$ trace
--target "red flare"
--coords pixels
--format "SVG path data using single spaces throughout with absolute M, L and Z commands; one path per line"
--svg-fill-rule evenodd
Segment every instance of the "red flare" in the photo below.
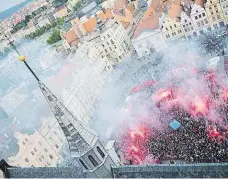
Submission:
M 225 88 L 222 93 L 222 96 L 223 100 L 228 101 L 228 88 Z
M 172 97 L 172 90 L 170 89 L 161 89 L 155 93 L 155 98 L 157 102 L 162 101 L 167 99 L 171 99 Z
M 203 98 L 199 97 L 195 97 L 194 101 L 193 102 L 191 108 L 190 106 L 191 112 L 194 116 L 201 114 L 205 115 L 206 114 L 208 113 L 209 107 L 208 101 Z

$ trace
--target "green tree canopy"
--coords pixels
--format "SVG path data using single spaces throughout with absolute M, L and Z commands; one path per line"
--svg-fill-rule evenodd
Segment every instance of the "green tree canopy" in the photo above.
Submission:
M 54 0 L 52 3 L 52 4 L 54 7 L 58 7 L 66 3 L 68 0 Z
M 50 46 L 51 45 L 61 40 L 60 31 L 58 29 L 54 29 L 50 37 L 48 38 L 47 42 Z

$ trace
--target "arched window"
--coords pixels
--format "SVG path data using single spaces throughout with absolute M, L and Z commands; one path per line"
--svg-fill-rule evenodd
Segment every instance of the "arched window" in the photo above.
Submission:
M 87 171 L 88 169 L 88 168 L 85 164 L 80 158 L 79 160 L 80 162 Z
M 104 158 L 105 156 L 105 155 L 102 150 L 101 150 L 99 146 L 97 146 L 97 150 L 101 157 Z
M 96 160 L 95 160 L 93 156 L 89 155 L 88 158 L 92 164 L 96 167 L 98 164 Z

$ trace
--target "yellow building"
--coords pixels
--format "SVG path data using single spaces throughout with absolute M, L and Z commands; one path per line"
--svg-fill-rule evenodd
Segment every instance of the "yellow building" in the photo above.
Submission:
M 53 13 L 53 15 L 55 18 L 59 18 L 66 17 L 68 13 L 67 11 L 67 7 L 65 6 L 61 6 L 57 8 L 56 8 Z
M 215 29 L 222 26 L 225 26 L 225 22 L 221 6 L 219 0 L 208 0 L 205 5 L 205 8 L 208 19 L 212 29 Z
M 181 23 L 176 21 L 175 19 L 170 19 L 172 18 L 168 17 L 165 20 L 165 21 L 163 25 L 162 32 L 164 37 L 166 41 L 170 41 L 182 38 L 185 38 L 185 36 L 183 32 L 181 27 Z

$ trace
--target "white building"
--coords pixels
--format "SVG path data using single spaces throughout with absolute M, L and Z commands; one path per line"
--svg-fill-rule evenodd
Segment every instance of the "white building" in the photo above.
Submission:
M 159 51 L 167 47 L 167 45 L 162 33 L 158 28 L 157 30 L 153 30 L 149 31 L 148 30 L 143 32 L 138 36 L 132 40 L 133 45 L 137 53 L 140 58 L 144 56 L 146 56 L 156 51 Z
M 169 42 L 175 40 L 180 39 L 185 37 L 183 32 L 182 30 L 181 23 L 176 20 L 175 18 L 173 19 L 169 17 L 168 16 L 165 20 L 165 21 L 163 25 L 162 31 L 163 35 L 167 42 Z
M 78 119 L 84 123 L 87 123 L 94 111 L 94 105 L 96 101 L 100 98 L 100 94 L 103 86 L 108 76 L 112 71 L 112 67 L 108 60 L 100 59 L 96 57 L 93 52 L 94 48 L 93 49 L 94 43 L 83 43 L 79 48 L 76 53 L 71 60 L 72 63 L 76 63 L 76 69 L 73 73 L 73 81 L 71 85 L 70 89 L 65 89 L 62 94 L 63 98 L 63 101 L 66 106 Z
M 122 61 L 125 55 L 132 49 L 132 45 L 130 39 L 130 38 L 127 33 L 123 26 L 119 21 L 115 21 L 114 19 L 110 19 L 104 22 L 100 21 L 102 20 L 97 19 L 97 26 L 96 30 L 85 37 L 84 41 L 95 43 L 94 50 L 94 54 L 98 54 L 96 55 L 101 59 L 108 60 L 112 61 L 113 65 L 115 65 Z
M 182 31 L 184 32 L 186 39 L 191 39 L 196 36 L 197 36 L 197 33 L 195 27 L 194 27 L 192 19 L 184 12 L 181 12 L 181 21 Z
M 220 26 L 221 27 L 225 26 L 225 21 L 224 19 L 222 10 L 219 0 L 209 0 L 205 3 L 205 7 L 208 19 L 212 29 L 216 29 Z
M 61 153 L 62 147 L 65 143 L 66 141 L 65 137 L 59 125 L 54 117 L 50 117 L 48 118 L 42 119 L 43 123 L 40 129 L 41 130 L 36 131 L 34 134 L 30 135 L 19 133 L 20 132 L 15 133 L 15 136 L 18 141 L 19 148 L 19 152 L 14 156 L 12 156 L 8 158 L 9 162 L 9 164 L 14 166 L 31 167 L 47 167 L 51 166 L 53 167 L 62 162 L 63 159 L 60 153 Z
M 198 34 L 202 33 L 207 30 L 211 30 L 211 29 L 207 15 L 205 9 L 201 6 L 197 4 L 194 4 L 192 8 L 191 13 L 190 15 L 194 26 L 196 31 L 197 31 L 197 35 Z
M 228 0 L 220 0 L 220 2 L 222 10 L 226 24 L 228 24 Z

